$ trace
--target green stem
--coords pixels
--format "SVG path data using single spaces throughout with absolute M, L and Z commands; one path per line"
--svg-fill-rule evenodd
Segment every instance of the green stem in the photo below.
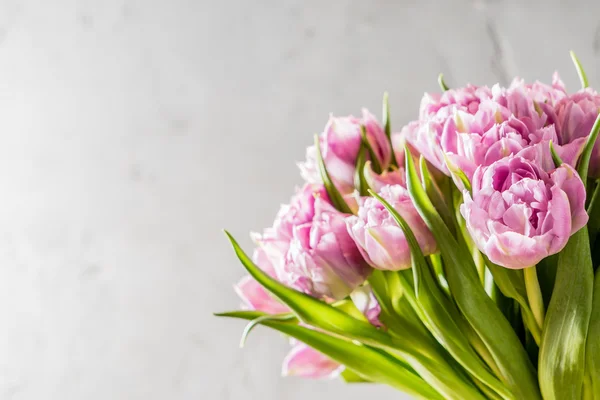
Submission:
M 527 295 L 530 306 L 538 327 L 542 330 L 545 314 L 544 304 L 538 279 L 537 274 L 536 266 L 532 266 L 524 269 L 524 277 Z

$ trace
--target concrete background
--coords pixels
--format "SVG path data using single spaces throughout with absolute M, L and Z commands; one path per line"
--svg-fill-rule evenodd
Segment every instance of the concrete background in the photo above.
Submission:
M 0 399 L 27 400 L 118 400 L 259 399 L 263 400 L 400 398 L 388 388 L 280 378 L 280 363 L 289 345 L 278 335 L 259 328 L 250 338 L 246 350 L 237 347 L 243 323 L 213 318 L 211 312 L 236 308 L 238 301 L 231 288 L 242 272 L 219 229 L 228 227 L 250 251 L 248 232 L 269 225 L 280 203 L 286 201 L 300 180 L 295 164 L 331 112 L 341 114 L 358 113 L 362 105 L 379 113 L 382 92 L 390 91 L 394 128 L 415 117 L 422 92 L 437 90 L 436 75 L 443 71 L 449 85 L 507 83 L 513 75 L 548 80 L 556 68 L 573 91 L 579 85 L 567 51 L 574 48 L 587 69 L 591 85 L 600 83 L 600 3 L 565 1 L 280 1 L 117 0 L 33 1 L 3 0 L 0 9 Z

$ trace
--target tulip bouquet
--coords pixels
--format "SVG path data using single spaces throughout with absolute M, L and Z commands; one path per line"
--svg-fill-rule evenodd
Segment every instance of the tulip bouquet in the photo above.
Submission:
M 426 94 L 421 102 L 418 118 L 395 132 L 391 131 L 387 95 L 384 99 L 382 124 L 365 109 L 360 117 L 331 117 L 299 166 L 305 184 L 295 192 L 289 204 L 282 206 L 272 226 L 252 236 L 257 246 L 250 258 L 227 232 L 235 253 L 249 274 L 235 286 L 245 309 L 216 315 L 248 320 L 242 342 L 256 325 L 263 325 L 289 336 L 292 349 L 283 362 L 283 374 L 314 378 L 340 377 L 348 382 L 385 383 L 416 398 L 469 400 L 488 399 L 600 399 L 600 241 L 600 145 L 595 144 L 600 128 L 600 94 L 591 89 L 576 57 L 572 54 L 583 88 L 570 95 L 556 73 L 550 85 L 516 79 L 507 87 L 468 86 L 450 90 L 440 75 L 441 94 Z

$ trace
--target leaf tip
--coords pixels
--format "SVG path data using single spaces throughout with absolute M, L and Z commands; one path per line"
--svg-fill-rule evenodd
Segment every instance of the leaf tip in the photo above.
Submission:
M 449 88 L 445 82 L 443 73 L 440 73 L 438 76 L 438 83 L 443 92 L 449 90 Z

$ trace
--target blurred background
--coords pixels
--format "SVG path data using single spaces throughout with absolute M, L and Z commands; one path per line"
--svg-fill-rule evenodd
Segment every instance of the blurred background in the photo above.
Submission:
M 513 76 L 550 81 L 553 70 L 559 70 L 570 91 L 580 88 L 567 51 L 573 48 L 586 68 L 591 85 L 600 85 L 600 3 L 591 1 L 324 1 L 80 0 L 32 1 L 1 0 L 0 15 L 0 400 L 260 399 L 264 400 L 402 398 L 385 387 L 307 381 L 280 377 L 281 360 L 290 347 L 281 336 L 260 328 L 249 338 L 246 349 L 237 348 L 244 323 L 212 317 L 212 312 L 238 308 L 239 302 L 231 287 L 243 274 L 220 229 L 227 227 L 249 252 L 252 248 L 247 233 L 270 225 L 280 203 L 286 202 L 301 179 L 294 162 L 301 159 L 314 134 L 321 131 L 331 111 L 337 115 L 358 114 L 364 105 L 379 116 L 382 92 L 389 90 L 394 130 L 416 117 L 421 96 L 426 91 L 437 91 L 436 75 L 442 71 L 449 85 L 509 83 Z

